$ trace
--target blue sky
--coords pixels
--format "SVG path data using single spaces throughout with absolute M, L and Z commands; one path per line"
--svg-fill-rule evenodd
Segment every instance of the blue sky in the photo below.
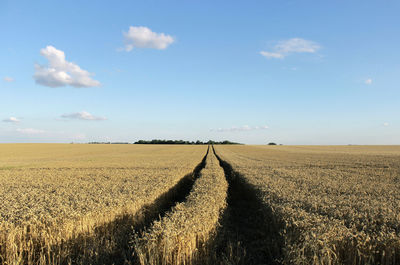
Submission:
M 285 144 L 400 144 L 400 52 L 400 1 L 393 1 L 141 1 L 2 1 L 0 5 L 0 142 L 49 142 L 132 141 L 157 138 L 193 140 L 224 139 L 252 144 L 264 144 L 272 141 Z

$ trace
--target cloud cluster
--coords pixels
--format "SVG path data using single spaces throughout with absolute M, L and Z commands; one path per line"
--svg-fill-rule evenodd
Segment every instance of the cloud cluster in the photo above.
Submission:
M 104 117 L 95 116 L 86 111 L 82 111 L 74 113 L 66 114 L 61 115 L 61 118 L 66 119 L 71 119 L 86 120 L 97 121 L 106 120 L 106 118 Z
M 92 74 L 87 71 L 82 69 L 77 65 L 75 63 L 69 62 L 65 59 L 65 54 L 63 51 L 59 50 L 52 46 L 48 46 L 45 48 L 40 50 L 40 54 L 45 57 L 48 61 L 48 66 L 35 65 L 35 73 L 33 77 L 37 83 L 45 86 L 52 87 L 60 87 L 68 85 L 75 87 L 95 87 L 100 85 L 100 82 L 95 80 L 91 78 Z
M 289 55 L 293 53 L 314 53 L 318 51 L 321 47 L 318 43 L 300 38 L 292 38 L 292 39 L 281 41 L 276 44 L 273 48 L 272 51 L 261 51 L 260 54 L 265 57 L 269 59 L 273 58 L 282 59 Z
M 17 118 L 15 117 L 10 117 L 2 120 L 4 121 L 3 122 L 17 123 L 21 121 Z
M 11 77 L 9 77 L 7 76 L 2 79 L 6 82 L 11 82 L 15 81 L 15 79 Z
M 173 37 L 169 35 L 162 33 L 157 33 L 146 27 L 141 26 L 137 27 L 133 26 L 130 26 L 128 32 L 123 32 L 124 39 L 125 45 L 125 50 L 130 51 L 134 48 L 150 48 L 162 50 L 167 48 L 171 44 L 175 41 Z
M 268 129 L 268 126 L 264 125 L 265 126 L 256 126 L 252 127 L 247 125 L 243 125 L 245 126 L 238 127 L 224 128 L 212 129 L 209 131 L 216 132 L 241 132 L 246 131 L 263 130 Z

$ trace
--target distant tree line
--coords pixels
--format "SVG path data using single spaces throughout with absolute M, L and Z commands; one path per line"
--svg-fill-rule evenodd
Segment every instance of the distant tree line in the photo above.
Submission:
M 226 141 L 214 141 L 210 140 L 206 142 L 200 141 L 199 140 L 195 141 L 174 140 L 164 140 L 154 139 L 152 140 L 140 140 L 133 143 L 134 144 L 165 144 L 172 145 L 176 144 L 185 145 L 211 145 L 209 144 L 218 145 L 237 145 L 241 143 L 237 143 L 225 140 Z M 126 142 L 106 142 L 94 141 L 92 142 L 87 143 L 90 144 L 130 144 L 132 143 Z
M 210 140 L 206 142 L 198 141 L 200 140 L 194 141 L 174 140 L 164 140 L 155 139 L 151 140 L 140 140 L 134 143 L 135 144 L 170 144 L 193 145 L 208 145 L 212 144 L 217 145 L 226 145 L 230 144 L 231 145 L 235 144 L 239 144 L 241 143 L 237 143 L 225 140 L 226 141 L 214 141 Z
M 240 143 L 232 142 L 227 140 L 221 141 L 214 141 L 210 140 L 206 142 L 200 141 L 199 140 L 195 141 L 173 140 L 166 140 L 154 139 L 152 140 L 140 140 L 133 143 L 125 142 L 102 142 L 98 141 L 88 142 L 88 144 L 165 144 L 172 145 L 176 144 L 185 145 L 243 145 Z M 268 145 L 278 145 L 278 144 L 273 142 L 269 142 Z M 73 142 L 70 144 L 74 144 Z

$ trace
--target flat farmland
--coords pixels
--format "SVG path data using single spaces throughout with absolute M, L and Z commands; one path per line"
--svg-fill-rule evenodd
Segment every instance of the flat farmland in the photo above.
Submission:
M 0 146 L 0 264 L 237 264 L 400 264 L 400 146 L 322 146 L 168 145 L 6 144 Z
M 145 205 L 153 203 L 161 195 L 168 191 L 197 166 L 208 151 L 206 146 L 150 146 L 126 145 L 11 144 L 0 146 L 0 262 L 7 264 L 65 263 L 90 262 L 86 258 L 93 258 L 106 248 L 108 253 L 115 252 L 121 254 L 117 240 L 130 240 L 121 238 L 126 231 L 112 231 L 126 225 L 125 230 L 130 229 Z M 77 252 L 76 257 L 70 256 L 73 251 Z
M 285 264 L 400 264 L 400 146 L 394 146 L 222 146 L 215 149 L 243 182 L 251 187 L 264 207 L 270 211 L 269 219 L 264 221 L 280 233 L 270 234 L 264 249 L 269 249 L 269 253 Z M 260 223 L 260 228 L 264 225 Z

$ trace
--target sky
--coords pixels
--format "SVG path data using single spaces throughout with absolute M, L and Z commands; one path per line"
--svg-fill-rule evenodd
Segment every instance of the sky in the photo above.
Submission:
M 265 144 L 271 142 L 289 144 L 400 144 L 400 2 L 395 0 L 313 1 L 308 0 L 222 1 L 93 1 L 40 1 L 0 0 L 0 143 L 120 141 L 134 142 L 140 139 L 228 140 L 249 144 Z

